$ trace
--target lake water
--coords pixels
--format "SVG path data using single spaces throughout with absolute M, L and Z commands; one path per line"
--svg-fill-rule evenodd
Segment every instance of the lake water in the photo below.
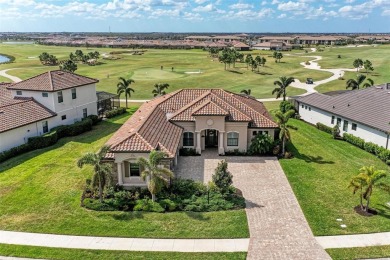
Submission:
M 10 59 L 8 57 L 1 55 L 0 56 L 0 63 L 8 62 Z
M 4 42 L 1 43 L 5 44 L 34 44 L 34 42 L 17 42 L 8 41 Z

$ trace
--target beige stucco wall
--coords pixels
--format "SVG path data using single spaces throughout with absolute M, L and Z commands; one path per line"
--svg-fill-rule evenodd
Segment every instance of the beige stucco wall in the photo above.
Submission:
M 259 128 L 248 128 L 247 135 L 248 144 L 248 148 L 249 148 L 251 141 L 255 136 L 253 133 L 255 130 L 256 132 L 263 131 L 268 131 L 268 134 L 274 141 L 275 129 Z
M 247 151 L 247 147 L 248 141 L 247 143 L 248 136 L 247 138 L 248 130 L 247 132 L 248 127 L 248 123 L 246 122 L 226 122 L 226 124 L 224 136 L 224 145 L 225 151 L 232 151 L 236 149 L 243 152 Z M 230 132 L 238 132 L 239 134 L 239 139 L 238 146 L 227 146 L 227 134 Z

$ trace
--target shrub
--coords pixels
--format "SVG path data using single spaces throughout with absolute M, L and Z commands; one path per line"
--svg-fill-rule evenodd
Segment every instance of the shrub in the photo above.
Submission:
M 32 150 L 32 147 L 28 144 L 22 144 L 22 145 L 15 147 L 11 148 L 10 150 L 4 151 L 0 153 L 0 162 L 6 161 L 7 160 L 20 154 L 28 152 Z
M 139 199 L 139 193 L 136 191 L 134 192 L 123 190 L 122 191 L 114 192 L 113 195 L 114 204 L 116 209 L 123 210 L 132 210 L 135 204 L 135 200 Z
M 200 155 L 196 152 L 196 149 L 192 148 L 181 148 L 179 151 L 179 155 L 182 156 L 196 156 Z
M 316 125 L 319 130 L 326 132 L 330 134 L 334 133 L 333 132 L 333 128 L 325 125 L 321 123 L 318 122 Z
M 381 150 L 378 155 L 378 158 L 385 162 L 388 162 L 386 161 L 390 160 L 390 150 L 388 150 L 384 148 L 382 149 Z
M 133 210 L 136 211 L 157 212 L 162 213 L 165 211 L 164 209 L 160 204 L 149 199 L 139 199 L 141 200 L 136 200 L 135 205 Z
M 234 156 L 244 156 L 248 154 L 244 151 L 240 151 L 239 149 L 235 149 L 233 150 L 225 151 L 225 155 Z
M 371 142 L 366 142 L 364 145 L 364 150 L 365 150 L 370 153 L 375 154 L 376 154 L 376 150 L 380 147 L 379 146 Z
M 95 125 L 103 120 L 96 115 L 90 115 L 86 117 L 89 118 L 91 121 L 92 119 L 92 124 Z
M 75 136 L 91 130 L 92 128 L 93 123 L 91 119 L 87 118 L 75 123 L 70 125 L 63 125 L 55 127 L 56 128 L 50 129 L 56 131 L 59 139 L 64 137 Z
M 336 124 L 332 129 L 332 135 L 334 139 L 337 139 L 340 135 L 340 130 L 338 125 Z
M 343 139 L 348 142 L 352 144 L 361 148 L 361 149 L 365 149 L 364 148 L 365 141 L 361 138 L 351 135 L 353 134 L 344 133 L 343 135 Z
M 42 136 L 31 137 L 28 139 L 28 143 L 31 147 L 32 150 L 47 147 L 53 145 L 57 142 L 58 138 L 57 133 L 58 132 L 54 131 Z
M 227 160 L 223 160 L 219 162 L 214 174 L 212 175 L 212 179 L 215 184 L 219 190 L 223 193 L 226 193 L 229 189 L 229 188 L 232 184 L 232 180 L 233 176 L 232 175 L 227 169 L 228 165 L 226 161 Z
M 282 101 L 279 106 L 281 112 L 284 113 L 290 110 L 295 110 L 295 108 L 293 104 L 287 101 Z
M 201 182 L 199 182 L 187 179 L 174 179 L 174 180 L 171 185 L 167 188 L 166 193 L 174 194 L 178 197 L 185 199 L 189 198 L 193 195 L 194 195 L 198 196 L 206 193 L 207 189 L 206 185 Z
M 172 212 L 172 211 L 176 210 L 177 206 L 177 204 L 171 200 L 169 199 L 164 199 L 160 201 L 159 202 L 160 206 L 166 211 Z
M 105 112 L 105 117 L 107 118 L 111 118 L 116 116 L 119 115 L 126 113 L 126 108 L 121 107 L 116 109 L 115 109 Z
M 273 142 L 272 138 L 268 135 L 257 134 L 252 140 L 249 149 L 249 153 L 252 154 L 269 154 L 273 147 Z

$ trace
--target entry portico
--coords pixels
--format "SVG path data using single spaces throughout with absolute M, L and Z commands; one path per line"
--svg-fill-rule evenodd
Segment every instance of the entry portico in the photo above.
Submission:
M 223 155 L 229 151 L 235 151 L 246 152 L 253 137 L 259 134 L 267 134 L 273 137 L 277 128 L 277 124 L 272 119 L 262 103 L 251 97 L 233 93 L 220 89 L 184 89 L 156 98 L 143 104 L 133 115 L 110 139 L 107 143 L 110 147 L 110 151 L 104 158 L 113 162 L 113 174 L 119 185 L 128 186 L 145 186 L 146 184 L 140 177 L 141 170 L 136 162 L 139 157 L 148 157 L 151 150 L 162 150 L 168 155 L 163 163 L 164 167 L 173 169 L 177 163 L 180 149 L 194 149 L 199 155 L 206 149 L 214 149 L 216 154 Z

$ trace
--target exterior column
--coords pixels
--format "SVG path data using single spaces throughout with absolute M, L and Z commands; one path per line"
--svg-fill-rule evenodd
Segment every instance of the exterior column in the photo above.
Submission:
M 219 149 L 218 148 L 219 152 L 220 155 L 224 155 L 225 151 L 224 150 L 224 132 L 220 131 L 219 132 L 219 141 L 218 143 Z
M 122 167 L 122 163 L 120 162 L 121 163 L 117 163 L 117 167 L 118 179 L 118 183 L 119 185 L 123 185 L 123 180 Z
M 199 154 L 201 154 L 201 132 L 199 131 L 197 132 L 196 133 L 196 152 Z

